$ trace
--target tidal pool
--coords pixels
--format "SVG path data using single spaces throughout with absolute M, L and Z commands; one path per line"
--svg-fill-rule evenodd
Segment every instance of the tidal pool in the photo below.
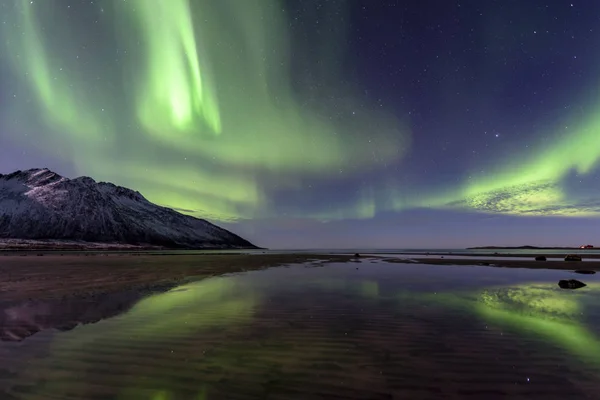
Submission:
M 600 392 L 600 281 L 596 275 L 582 276 L 568 271 L 511 269 L 388 263 L 366 259 L 359 262 L 325 264 L 311 263 L 209 278 L 153 294 L 121 293 L 92 297 L 3 305 L 0 320 L 0 399 L 137 399 L 160 400 L 183 399 L 324 399 L 515 398 L 596 398 Z M 582 279 L 588 286 L 577 290 L 559 289 L 558 279 Z

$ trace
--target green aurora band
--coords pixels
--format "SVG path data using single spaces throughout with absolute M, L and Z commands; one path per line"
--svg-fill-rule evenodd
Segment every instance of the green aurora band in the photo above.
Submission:
M 280 189 L 299 189 L 306 180 L 339 178 L 339 169 L 351 176 L 378 167 L 374 160 L 392 162 L 401 159 L 408 147 L 409 135 L 406 126 L 390 115 L 376 109 L 366 110 L 355 95 L 358 90 L 340 79 L 328 79 L 341 73 L 336 62 L 321 64 L 323 82 L 332 82 L 331 91 L 340 94 L 352 120 L 331 118 L 317 98 L 311 104 L 294 94 L 290 72 L 291 42 L 285 14 L 277 0 L 239 2 L 235 0 L 212 1 L 164 0 L 151 1 L 139 0 L 105 2 L 99 14 L 98 25 L 106 31 L 116 30 L 113 46 L 103 47 L 99 40 L 93 48 L 72 32 L 73 24 L 54 1 L 15 0 L 15 6 L 4 11 L 14 14 L 15 26 L 5 27 L 8 60 L 20 82 L 20 94 L 25 100 L 10 110 L 14 140 L 35 146 L 62 159 L 71 161 L 79 172 L 139 189 L 150 201 L 221 220 L 255 217 L 268 212 L 271 193 Z M 108 68 L 98 61 L 103 54 L 117 52 L 117 60 Z M 375 128 L 382 134 L 366 136 L 364 132 Z M 42 116 L 37 122 L 30 117 L 32 110 Z M 294 48 L 294 54 L 304 53 L 301 48 Z M 162 163 L 155 160 L 160 151 Z M 322 46 L 335 47 L 333 41 Z M 331 41 L 339 39 L 333 32 Z
M 539 144 L 535 153 L 523 151 L 522 154 L 514 154 L 505 161 L 503 168 L 493 168 L 494 172 L 477 177 L 470 181 L 453 197 L 433 202 L 438 204 L 443 203 L 447 206 L 454 207 L 458 206 L 485 212 L 496 212 L 519 215 L 587 216 L 600 214 L 600 210 L 591 197 L 572 196 L 567 189 L 569 174 L 573 172 L 582 177 L 594 171 L 600 162 L 600 137 L 598 133 L 600 126 L 600 118 L 596 113 L 580 121 L 574 119 L 572 123 L 557 129 L 554 139 Z M 599 100 L 593 110 L 600 110 Z M 591 203 L 592 207 L 586 207 L 586 203 Z
M 139 95 L 136 101 L 139 119 L 148 132 L 160 135 L 170 131 L 202 133 L 208 132 L 221 134 L 221 123 L 215 92 L 208 87 L 205 70 L 201 67 L 191 14 L 190 5 L 184 1 L 164 2 L 166 1 L 150 2 L 139 0 L 132 5 L 122 2 L 117 2 L 123 9 L 122 14 L 132 13 L 127 18 L 136 22 L 142 36 L 146 39 L 147 52 L 146 70 L 137 84 Z
M 573 188 L 569 181 L 570 174 L 575 173 L 578 178 L 583 178 L 596 171 L 600 162 L 600 119 L 596 113 L 588 118 L 575 121 L 566 127 L 558 128 L 553 140 L 538 143 L 536 151 L 528 150 L 505 157 L 497 164 L 489 165 L 488 172 L 471 176 L 460 185 L 440 188 L 436 188 L 433 192 L 425 190 L 408 193 L 390 182 L 385 183 L 379 182 L 379 186 L 369 189 L 363 188 L 352 205 L 319 215 L 322 219 L 371 218 L 381 211 L 400 211 L 413 208 L 425 208 L 449 210 L 474 211 L 493 214 L 497 213 L 521 216 L 562 216 L 579 217 L 600 215 L 600 206 L 597 201 L 597 196 Z M 600 110 L 600 102 L 592 109 Z
M 273 217 L 276 194 L 286 191 L 317 199 L 320 190 L 306 188 L 309 181 L 314 188 L 375 173 L 405 157 L 411 141 L 409 121 L 400 120 L 379 107 L 366 107 L 359 91 L 344 74 L 342 56 L 344 26 L 332 26 L 322 43 L 295 43 L 280 1 L 196 0 L 109 0 L 97 5 L 94 32 L 107 38 L 89 43 L 58 0 L 10 0 L 1 6 L 11 24 L 2 25 L 5 46 L 0 53 L 0 60 L 11 66 L 17 85 L 12 108 L 7 107 L 2 129 L 15 142 L 35 147 L 53 157 L 70 162 L 78 172 L 139 190 L 151 201 L 183 211 L 221 221 L 250 218 Z M 311 210 L 290 208 L 285 215 L 326 219 L 371 218 L 383 211 L 428 208 L 525 215 L 583 216 L 600 214 L 600 209 L 591 197 L 567 189 L 569 174 L 574 171 L 583 177 L 597 169 L 600 153 L 598 130 L 600 102 L 590 99 L 596 105 L 588 115 L 575 116 L 558 128 L 554 137 L 521 154 L 511 153 L 460 184 L 428 189 L 424 178 L 409 185 L 382 172 L 380 179 L 364 181 L 346 201 L 332 209 L 317 205 Z M 293 86 L 292 57 L 314 66 L 319 88 Z M 331 6 L 344 13 L 344 1 Z

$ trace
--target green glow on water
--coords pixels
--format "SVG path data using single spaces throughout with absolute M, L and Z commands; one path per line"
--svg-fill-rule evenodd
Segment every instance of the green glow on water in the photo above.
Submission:
M 454 293 L 450 292 L 420 296 L 416 295 L 417 299 L 452 308 L 464 310 L 497 327 L 508 329 L 552 343 L 563 348 L 580 359 L 594 364 L 600 368 L 600 339 L 582 320 L 585 308 L 583 302 L 591 292 L 600 292 L 600 287 L 593 284 L 577 291 L 567 291 L 552 287 L 545 283 L 534 283 L 512 287 L 489 288 L 479 293 Z

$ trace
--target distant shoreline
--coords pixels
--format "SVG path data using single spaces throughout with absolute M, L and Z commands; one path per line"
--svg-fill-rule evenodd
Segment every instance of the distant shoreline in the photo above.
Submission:
M 546 261 L 524 260 L 495 260 L 491 257 L 486 259 L 479 259 L 475 260 L 466 258 L 446 259 L 448 258 L 422 258 L 416 257 L 412 259 L 420 264 L 441 265 L 476 266 L 508 268 L 542 269 L 563 270 L 572 271 L 581 269 L 588 270 L 600 271 L 600 260 L 597 261 L 600 255 L 587 257 L 595 260 L 586 262 L 578 261 L 558 261 L 550 260 Z M 399 262 L 397 261 L 385 260 L 389 262 Z
M 486 253 L 476 254 L 472 253 L 450 252 L 445 253 L 435 252 L 406 252 L 400 253 L 401 255 L 412 256 L 438 256 L 442 258 L 445 256 L 460 257 L 465 257 L 463 259 L 487 257 L 491 259 L 498 258 L 530 258 L 533 260 L 538 256 L 545 256 L 549 258 L 562 258 L 569 254 L 578 254 L 587 259 L 600 259 L 600 254 L 594 253 L 585 254 L 585 251 L 580 254 L 576 251 L 580 249 L 558 249 L 561 250 L 568 250 L 561 254 L 559 253 L 550 254 L 538 253 Z
M 484 246 L 480 247 L 469 247 L 465 250 L 591 250 L 600 249 L 595 247 L 587 248 L 589 247 L 549 247 L 527 246 L 506 247 L 496 246 Z

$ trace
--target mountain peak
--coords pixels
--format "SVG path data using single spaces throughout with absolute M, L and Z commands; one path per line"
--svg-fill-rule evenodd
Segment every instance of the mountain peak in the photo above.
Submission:
M 79 183 L 92 186 L 96 184 L 96 181 L 93 179 L 89 177 L 85 176 L 81 176 L 73 179 L 71 181 L 75 183 Z
M 20 181 L 29 185 L 36 186 L 45 185 L 59 181 L 65 179 L 60 175 L 52 171 L 47 168 L 32 168 L 34 169 L 23 170 L 25 171 L 18 170 L 14 172 L 4 175 L 0 173 L 0 179 Z
M 82 176 L 72 179 L 66 178 L 58 174 L 47 168 L 33 168 L 26 170 L 20 170 L 4 175 L 0 173 L 0 179 L 16 181 L 22 182 L 31 189 L 59 182 L 69 182 L 76 185 L 91 188 L 106 193 L 112 192 L 117 195 L 138 201 L 147 201 L 141 193 L 109 182 L 96 182 L 93 178 L 86 176 Z
M 251 248 L 255 246 L 238 236 L 207 221 L 179 213 L 171 209 L 153 204 L 136 191 L 107 182 L 97 182 L 90 177 L 66 178 L 46 168 L 37 168 L 24 171 L 17 171 L 4 175 L 0 174 L 0 238 L 11 239 L 77 240 L 81 241 L 193 248 Z

